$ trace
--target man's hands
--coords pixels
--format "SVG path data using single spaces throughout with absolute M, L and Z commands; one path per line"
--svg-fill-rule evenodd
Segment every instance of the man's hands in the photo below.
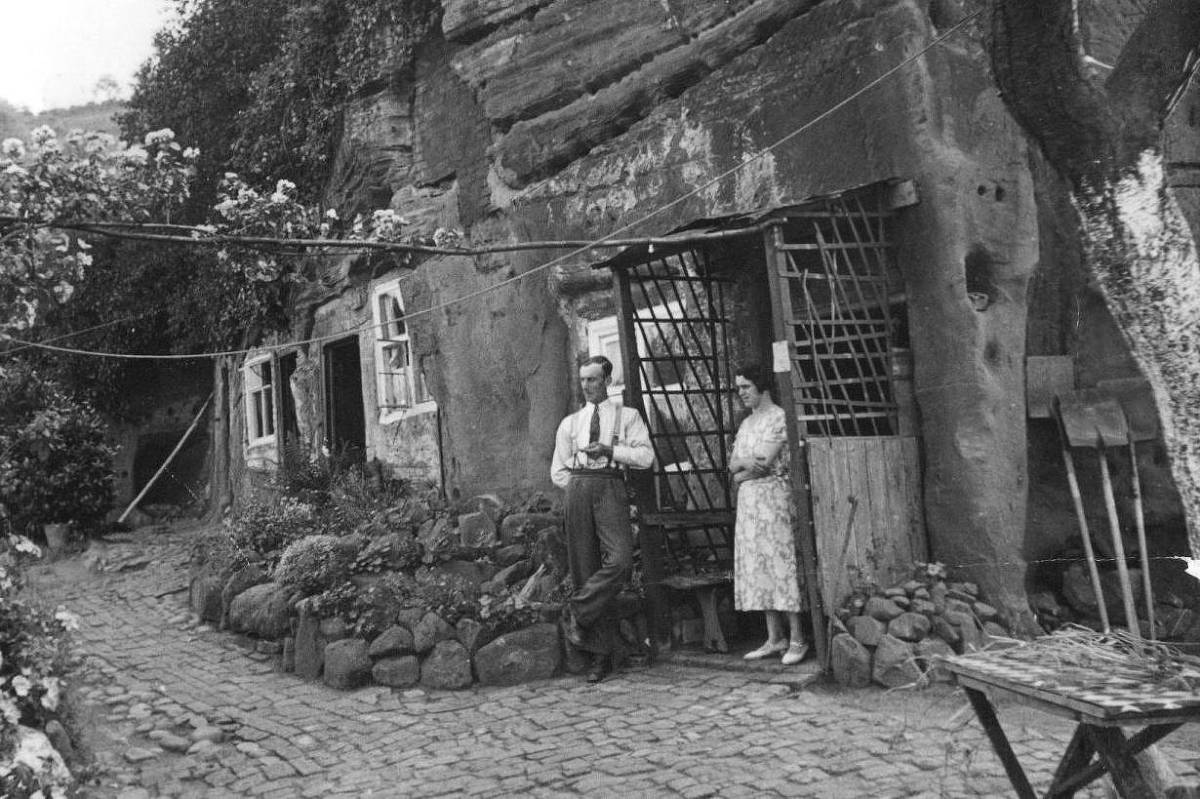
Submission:
M 612 456 L 614 450 L 611 446 L 598 442 L 593 442 L 582 448 L 581 451 L 591 457 L 602 457 L 607 458 Z

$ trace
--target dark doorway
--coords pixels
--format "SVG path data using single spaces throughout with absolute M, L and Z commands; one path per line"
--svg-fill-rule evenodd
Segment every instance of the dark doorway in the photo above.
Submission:
M 361 461 L 365 457 L 366 437 L 359 344 L 357 337 L 350 337 L 327 345 L 324 349 L 324 364 L 327 442 L 331 452 L 340 457 L 353 461 Z
M 141 507 L 157 504 L 168 504 L 181 506 L 202 505 L 204 501 L 204 483 L 207 476 L 205 468 L 209 444 L 208 436 L 202 426 L 193 433 L 146 495 L 139 503 Z M 145 434 L 138 437 L 133 464 L 133 488 L 135 496 L 157 472 L 178 444 L 185 430 L 176 430 L 167 432 Z

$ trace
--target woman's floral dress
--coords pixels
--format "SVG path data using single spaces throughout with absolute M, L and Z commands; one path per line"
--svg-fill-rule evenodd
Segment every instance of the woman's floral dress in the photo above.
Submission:
M 734 550 L 734 589 L 735 607 L 741 611 L 764 610 L 799 612 L 802 606 L 794 539 L 791 488 L 789 477 L 790 452 L 786 440 L 786 423 L 783 409 L 776 406 L 747 417 L 738 430 L 732 452 L 734 458 L 752 458 L 757 450 L 780 441 L 784 442 L 766 477 L 743 481 L 738 488 Z

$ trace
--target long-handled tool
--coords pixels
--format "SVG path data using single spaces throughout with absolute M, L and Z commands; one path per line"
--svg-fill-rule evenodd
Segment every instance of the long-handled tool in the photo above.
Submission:
M 1130 460 L 1135 522 L 1142 569 L 1142 582 L 1146 605 L 1150 639 L 1156 639 L 1156 615 L 1151 583 L 1150 565 L 1140 480 L 1133 427 L 1126 416 L 1128 434 L 1127 438 Z
M 1063 431 L 1069 445 L 1096 448 L 1098 455 L 1098 463 L 1114 558 L 1117 568 L 1128 630 L 1140 634 L 1135 602 L 1115 500 L 1106 450 L 1108 446 L 1123 446 L 1132 442 L 1132 434 L 1123 409 L 1117 400 L 1106 392 L 1095 390 L 1084 390 L 1060 395 L 1056 400 Z M 1144 564 L 1147 555 L 1145 545 L 1141 544 Z M 1153 599 L 1147 594 L 1147 604 Z
M 1111 628 L 1101 583 L 1094 550 L 1085 513 L 1080 489 L 1068 438 L 1061 410 L 1061 403 L 1056 396 L 1054 403 L 1054 412 L 1059 428 L 1061 452 L 1066 471 L 1068 484 L 1073 502 L 1086 559 L 1089 575 L 1098 606 L 1103 632 L 1109 632 Z

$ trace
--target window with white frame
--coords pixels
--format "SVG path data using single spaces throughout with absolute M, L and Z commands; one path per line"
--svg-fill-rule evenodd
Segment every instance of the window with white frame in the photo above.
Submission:
M 267 355 L 247 361 L 244 367 L 244 379 L 248 444 L 254 444 L 274 440 L 275 436 L 275 407 L 274 386 L 275 378 L 271 357 Z
M 590 356 L 603 355 L 613 362 L 612 380 L 608 392 L 611 397 L 622 393 L 625 383 L 620 346 L 620 334 L 617 316 L 610 316 L 587 322 L 588 352 Z M 678 377 L 679 368 L 676 363 L 659 361 L 649 366 L 643 376 L 643 388 L 670 390 L 677 388 L 680 381 Z M 662 354 L 663 346 L 660 333 L 655 325 L 635 324 L 639 357 L 646 358 Z M 639 309 L 635 312 L 640 316 L 663 320 L 681 315 L 681 305 L 677 302 L 670 302 L 647 309 Z
M 423 372 L 419 364 L 414 362 L 412 346 L 406 322 L 403 298 L 400 289 L 400 280 L 396 279 L 379 285 L 373 291 L 373 313 L 376 335 L 375 353 L 379 408 L 382 417 L 432 403 Z

